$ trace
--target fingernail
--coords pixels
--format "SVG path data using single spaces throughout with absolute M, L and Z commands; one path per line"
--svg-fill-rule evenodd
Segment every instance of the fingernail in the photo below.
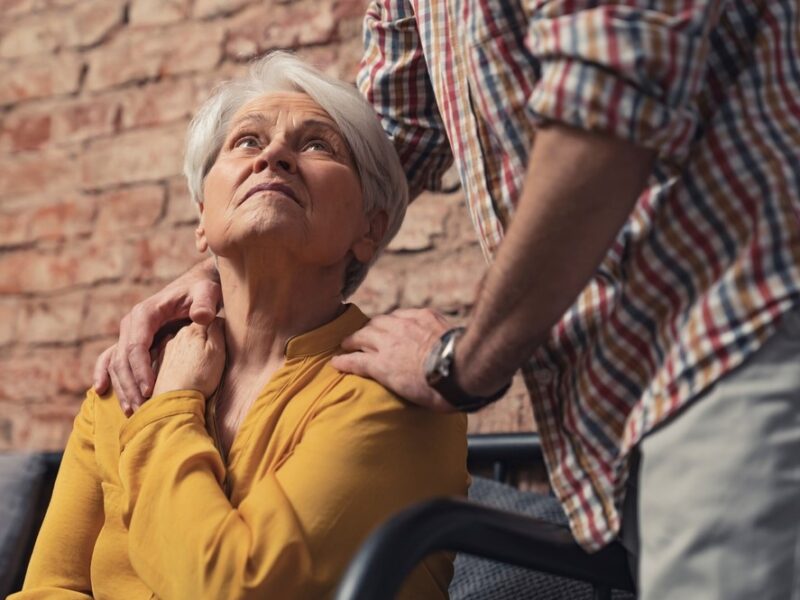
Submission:
M 148 386 L 145 384 L 141 384 L 140 387 L 141 394 L 146 397 L 148 393 Z

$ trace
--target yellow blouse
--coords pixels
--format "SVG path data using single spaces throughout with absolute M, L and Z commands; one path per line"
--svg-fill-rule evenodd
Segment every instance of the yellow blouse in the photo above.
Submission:
M 175 391 L 152 398 L 127 420 L 113 394 L 99 396 L 90 389 L 73 426 L 49 508 L 34 549 L 23 591 L 10 598 L 205 599 L 244 598 L 309 599 L 330 597 L 356 548 L 375 527 L 407 505 L 438 495 L 465 495 L 468 483 L 466 468 L 466 419 L 461 415 L 441 415 L 411 406 L 371 380 L 340 373 L 327 364 L 344 338 L 368 321 L 358 308 L 350 306 L 338 319 L 287 342 L 285 364 L 272 377 L 253 404 L 236 435 L 225 464 L 206 425 L 204 397 L 197 391 Z M 446 598 L 453 557 L 441 554 L 430 557 L 412 573 L 403 590 L 403 598 Z

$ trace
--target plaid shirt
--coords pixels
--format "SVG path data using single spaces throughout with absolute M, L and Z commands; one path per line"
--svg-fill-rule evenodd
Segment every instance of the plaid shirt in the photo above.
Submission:
M 455 160 L 485 255 L 492 258 L 514 213 L 537 123 L 557 121 L 623 138 L 660 153 L 646 189 L 590 282 L 525 369 L 553 487 L 566 509 L 574 535 L 587 549 L 596 549 L 613 539 L 620 527 L 620 506 L 630 450 L 649 432 L 753 353 L 775 329 L 782 315 L 800 302 L 800 8 L 796 0 L 619 0 L 377 0 L 369 8 L 365 23 L 365 56 L 358 83 L 380 115 L 406 169 L 413 192 L 438 189 L 443 171 Z

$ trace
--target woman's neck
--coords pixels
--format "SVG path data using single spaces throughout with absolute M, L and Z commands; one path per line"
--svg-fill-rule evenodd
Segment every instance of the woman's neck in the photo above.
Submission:
M 263 366 L 283 362 L 286 342 L 292 337 L 311 330 L 333 320 L 342 311 L 341 275 L 333 270 L 286 265 L 280 266 L 271 261 L 269 270 L 262 265 L 238 264 L 220 257 L 218 264 L 225 312 L 226 353 L 229 366 L 242 371 L 260 370 Z

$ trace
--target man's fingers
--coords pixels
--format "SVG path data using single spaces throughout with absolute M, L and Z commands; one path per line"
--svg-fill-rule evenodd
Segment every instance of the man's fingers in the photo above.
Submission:
M 105 394 L 108 390 L 111 380 L 108 371 L 110 362 L 113 355 L 114 347 L 114 344 L 100 354 L 94 367 L 93 376 L 93 387 L 98 394 Z
M 350 352 L 359 351 L 369 351 L 373 352 L 384 345 L 387 340 L 387 334 L 383 330 L 373 327 L 369 324 L 358 330 L 343 340 L 341 344 L 342 349 Z
M 211 281 L 202 281 L 195 284 L 192 289 L 191 298 L 191 304 L 189 310 L 189 316 L 193 322 L 203 325 L 208 325 L 212 323 L 218 311 L 218 306 L 221 295 L 219 283 Z
M 141 396 L 145 398 L 149 397 L 152 391 L 155 380 L 155 376 L 153 372 L 151 356 L 148 348 L 140 345 L 131 346 L 128 355 L 128 360 L 130 364 L 130 368 Z
M 443 315 L 437 311 L 429 308 L 420 309 L 414 308 L 401 308 L 393 311 L 390 315 L 404 319 L 409 319 L 420 322 L 431 320 L 444 325 L 448 325 L 449 323 L 448 319 Z
M 128 357 L 132 349 L 118 346 L 111 364 L 111 374 L 116 394 L 121 400 L 123 404 L 132 408 L 141 405 L 143 400 L 137 383 L 131 370 Z
M 371 378 L 371 368 L 372 362 L 366 353 L 357 352 L 339 355 L 332 358 L 330 362 L 331 366 L 343 372 Z
M 145 301 L 135 306 L 129 315 L 123 318 L 120 324 L 120 330 L 119 349 L 141 346 L 147 349 L 151 346 L 156 334 L 160 328 L 170 321 L 181 318 L 181 312 L 186 316 L 185 311 L 174 311 L 170 306 L 162 307 L 154 306 L 152 302 Z

